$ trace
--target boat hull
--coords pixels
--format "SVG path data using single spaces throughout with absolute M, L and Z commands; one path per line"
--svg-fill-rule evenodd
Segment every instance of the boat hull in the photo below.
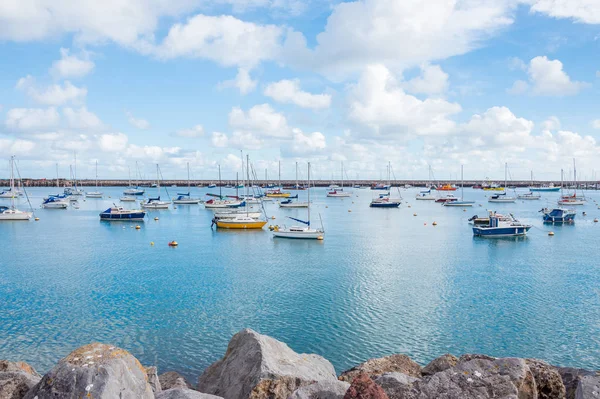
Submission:
M 14 210 L 8 210 L 1 213 L 0 214 L 0 221 L 26 221 L 30 220 L 32 216 L 32 212 L 25 212 Z
M 336 193 L 329 193 L 328 192 L 327 197 L 334 197 L 341 198 L 350 197 L 351 195 L 350 193 L 344 192 L 340 192 Z
M 146 209 L 169 209 L 170 203 L 151 203 L 147 204 L 142 204 L 141 206 Z
M 291 194 L 290 193 L 272 194 L 267 193 L 266 196 L 266 197 L 275 198 L 286 198 L 290 197 Z
M 68 203 L 64 202 L 57 202 L 53 203 L 44 204 L 41 206 L 45 209 L 65 209 L 68 207 Z
M 305 202 L 298 202 L 294 203 L 286 204 L 281 203 L 278 205 L 282 208 L 308 208 L 309 204 Z
M 262 229 L 267 222 L 265 221 L 258 221 L 250 222 L 252 221 L 244 222 L 229 221 L 225 219 L 223 220 L 216 220 L 215 223 L 218 228 L 233 229 Z
M 491 238 L 512 237 L 521 236 L 525 236 L 530 228 L 530 226 L 524 226 L 496 227 L 492 228 L 480 226 L 481 227 L 475 226 L 473 228 L 473 233 L 475 236 Z
M 125 202 L 136 202 L 137 199 L 134 197 L 122 197 L 121 196 L 120 201 Z
M 500 199 L 488 199 L 488 202 L 493 203 L 515 203 L 516 201 L 516 199 L 512 198 L 504 198 Z
M 560 191 L 560 187 L 556 187 L 540 188 L 536 188 L 532 187 L 531 186 L 530 191 L 535 192 L 556 192 Z
M 186 200 L 173 200 L 174 205 L 175 204 L 186 205 L 190 205 L 199 204 L 200 202 L 200 200 L 194 199 L 190 199 Z
M 370 205 L 370 207 L 375 208 L 397 208 L 399 207 L 401 203 L 399 202 L 371 202 Z
M 475 202 L 465 201 L 450 201 L 452 202 L 447 202 L 443 203 L 443 206 L 452 207 L 472 207 L 474 203 Z
M 427 201 L 434 201 L 437 199 L 433 196 L 416 196 L 415 198 L 416 200 Z
M 282 229 L 272 232 L 274 237 L 282 238 L 295 239 L 311 239 L 322 240 L 324 237 L 324 233 L 318 230 L 292 231 Z
M 100 219 L 104 221 L 143 221 L 145 216 L 145 212 L 140 212 L 142 213 L 122 214 L 114 214 L 108 215 L 104 214 L 100 214 Z
M 578 205 L 578 206 L 587 204 L 586 203 L 586 201 L 580 200 L 573 200 L 565 201 L 559 200 L 558 203 L 560 205 Z

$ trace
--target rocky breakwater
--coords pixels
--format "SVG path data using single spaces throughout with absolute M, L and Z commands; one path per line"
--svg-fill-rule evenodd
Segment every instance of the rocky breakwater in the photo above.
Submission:
M 367 361 L 348 370 L 337 376 L 333 367 L 325 358 L 314 354 L 298 354 L 282 342 L 247 329 L 233 336 L 222 359 L 208 367 L 199 378 L 195 386 L 176 372 L 171 371 L 159 375 L 156 367 L 145 367 L 128 351 L 110 345 L 95 343 L 78 348 L 63 359 L 42 377 L 28 364 L 21 362 L 0 361 L 0 399 L 96 398 L 101 399 L 334 399 L 600 399 L 600 373 L 580 369 L 556 367 L 539 360 L 515 358 L 496 358 L 484 355 L 470 354 L 457 357 L 447 354 L 436 359 L 423 367 L 404 355 L 399 354 Z

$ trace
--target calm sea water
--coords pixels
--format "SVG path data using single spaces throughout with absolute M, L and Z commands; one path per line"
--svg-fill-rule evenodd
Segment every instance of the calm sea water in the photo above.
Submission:
M 479 352 L 497 356 L 537 357 L 558 364 L 600 369 L 600 223 L 592 222 L 600 213 L 594 199 L 600 199 L 600 193 L 588 192 L 589 204 L 579 208 L 575 226 L 543 226 L 538 209 L 554 205 L 559 193 L 544 193 L 541 201 L 520 201 L 515 204 L 488 204 L 483 191 L 465 190 L 465 197 L 478 201 L 472 209 L 446 208 L 428 201 L 414 201 L 416 189 L 401 191 L 407 202 L 398 209 L 369 209 L 368 204 L 376 192 L 356 189 L 352 198 L 325 198 L 325 189 L 313 189 L 314 215 L 321 214 L 326 231 L 324 242 L 273 239 L 269 231 L 215 231 L 210 228 L 212 212 L 200 206 L 178 206 L 176 210 L 153 211 L 139 230 L 132 229 L 133 224 L 100 222 L 98 214 L 119 197 L 123 188 L 103 188 L 111 198 L 80 200 L 80 209 L 56 210 L 35 209 L 40 221 L 0 223 L 0 358 L 27 361 L 42 373 L 75 348 L 93 341 L 112 343 L 128 349 L 145 365 L 158 365 L 160 371 L 177 370 L 194 381 L 207 366 L 222 356 L 232 334 L 246 326 L 284 341 L 296 351 L 321 354 L 331 361 L 339 372 L 369 358 L 403 352 L 422 364 L 443 353 Z M 503 212 L 512 211 L 520 220 L 534 224 L 527 239 L 475 239 L 466 220 L 474 214 L 484 215 L 487 207 Z M 266 211 L 277 218 L 269 223 L 285 224 L 285 215 L 304 217 L 307 210 L 280 210 L 276 203 L 266 204 Z M 38 209 L 42 196 L 57 190 L 30 189 L 33 204 Z M 166 246 L 171 239 L 179 242 L 177 249 Z

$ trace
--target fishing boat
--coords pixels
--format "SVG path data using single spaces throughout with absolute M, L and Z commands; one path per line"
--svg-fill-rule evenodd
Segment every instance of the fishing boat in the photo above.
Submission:
M 452 194 L 447 194 L 447 195 L 443 197 L 439 197 L 435 199 L 435 202 L 438 203 L 442 203 L 458 201 L 458 198 L 456 197 Z
M 471 207 L 476 202 L 472 201 L 468 201 L 464 200 L 464 188 L 463 169 L 463 165 L 461 165 L 461 197 L 459 200 L 455 201 L 447 201 L 442 204 L 443 206 L 454 207 Z
M 295 226 L 287 227 L 273 226 L 272 232 L 274 237 L 297 239 L 315 239 L 322 240 L 324 237 L 324 230 L 322 224 L 320 229 L 312 229 L 310 226 L 310 175 L 310 161 L 307 166 L 308 170 L 308 196 L 307 219 L 306 221 L 300 219 L 289 217 L 291 219 L 302 224 L 302 226 Z
M 310 205 L 306 202 L 292 201 L 292 199 L 286 199 L 288 200 L 280 201 L 279 203 L 279 207 L 284 208 L 306 208 Z
M 440 191 L 455 191 L 458 189 L 453 185 L 449 184 L 445 184 L 437 187 L 437 190 Z
M 542 214 L 544 222 L 553 223 L 573 223 L 576 215 L 576 211 L 563 208 L 556 208 L 552 209 L 544 208 L 540 211 Z
M 190 190 L 190 180 L 189 165 L 189 161 L 187 164 L 187 172 L 188 188 L 188 192 L 186 193 L 177 193 L 177 197 L 173 199 L 173 203 L 176 204 L 191 205 L 195 204 L 199 204 L 202 200 L 199 198 L 195 198 L 191 197 Z
M 504 221 L 509 222 L 513 220 L 511 216 L 506 216 L 494 212 L 490 212 L 487 216 L 483 217 L 479 217 L 478 215 L 475 215 L 467 220 L 470 224 L 479 225 L 489 225 L 490 221 L 490 219 L 489 221 L 491 215 L 495 215 L 500 221 Z
M 327 193 L 327 197 L 333 197 L 342 198 L 351 197 L 351 193 L 349 192 L 345 192 L 344 189 L 344 174 L 343 161 L 341 164 L 341 187 L 334 187 L 332 191 L 328 191 Z
M 215 225 L 219 228 L 232 229 L 242 229 L 246 230 L 251 229 L 262 229 L 267 222 L 261 218 L 257 218 L 251 217 L 248 209 L 248 205 L 246 202 L 245 207 L 246 213 L 238 213 L 231 217 L 219 219 L 213 218 L 211 226 Z M 249 165 L 249 155 L 246 156 L 247 166 L 246 170 L 248 185 L 246 185 L 246 195 L 248 195 L 248 190 L 247 186 L 250 184 Z
M 517 220 L 511 215 L 509 221 L 500 219 L 495 213 L 491 213 L 489 219 L 489 225 L 476 225 L 472 228 L 474 236 L 486 237 L 493 238 L 508 237 L 525 236 L 532 226 L 527 224 L 522 223 Z
M 206 187 L 209 188 L 216 188 L 216 184 L 212 183 L 211 183 Z
M 145 210 L 128 210 L 120 207 L 116 206 L 111 207 L 104 211 L 99 214 L 101 220 L 110 221 L 143 221 L 146 214 Z
M 95 170 L 96 184 L 95 189 L 96 187 L 96 191 L 88 192 L 86 194 L 86 198 L 101 198 L 103 197 L 103 193 L 98 190 L 98 175 L 97 171 L 98 165 L 96 160 L 95 165 Z
M 136 160 L 135 174 L 136 172 L 135 178 L 136 176 L 136 184 L 132 186 L 130 168 L 128 168 L 129 172 L 128 174 L 129 176 L 129 181 L 128 188 L 124 190 L 123 194 L 127 196 L 140 196 L 145 194 L 145 190 L 139 187 L 139 181 L 137 180 L 139 173 L 138 164 Z
M 45 199 L 44 200 L 41 206 L 46 209 L 65 209 L 67 208 L 69 204 L 68 199 L 64 197 L 54 196 L 50 196 Z
M 398 198 L 391 198 L 391 194 L 389 191 L 388 193 L 379 195 L 378 198 L 372 199 L 371 204 L 370 202 L 370 207 L 375 208 L 398 208 L 402 201 L 401 195 L 399 190 L 397 187 L 398 193 Z M 391 162 L 388 162 L 387 168 L 388 178 L 388 186 L 391 187 Z
M 573 194 L 569 195 L 561 195 L 561 197 L 558 201 L 558 205 L 566 205 L 571 206 L 578 205 L 585 205 L 587 201 L 586 201 L 585 197 L 577 195 L 577 179 L 576 170 L 575 159 L 573 159 L 574 173 Z M 561 170 L 561 191 L 563 184 L 562 185 L 563 178 L 563 170 Z
M 512 203 L 516 202 L 516 198 L 511 196 L 508 196 L 505 190 L 504 191 L 504 192 L 496 194 L 493 195 L 488 198 L 488 202 L 493 203 Z M 508 166 L 506 162 L 505 164 L 505 182 L 504 186 L 506 189 L 507 185 L 508 171 Z
M 531 186 L 530 185 L 529 190 L 532 192 L 556 192 L 560 191 L 561 187 L 556 186 L 552 183 L 535 187 Z
M 161 189 L 160 182 L 160 171 L 159 166 L 160 165 L 156 164 L 157 172 L 157 183 L 153 184 L 157 187 L 157 197 L 149 197 L 146 201 L 141 204 L 142 208 L 149 209 L 168 209 L 171 203 L 167 201 L 161 201 L 160 196 Z M 168 191 L 167 194 L 168 196 Z
M 378 183 L 371 186 L 371 190 L 386 190 L 386 191 L 390 189 L 390 186 L 382 183 Z
M 16 196 L 10 196 L 11 202 L 10 206 L 0 206 L 0 221 L 23 221 L 30 220 L 32 216 L 33 212 L 27 212 L 18 210 L 15 205 L 15 200 Z M 10 193 L 16 193 L 15 187 L 14 164 L 14 156 L 11 156 L 10 161 Z

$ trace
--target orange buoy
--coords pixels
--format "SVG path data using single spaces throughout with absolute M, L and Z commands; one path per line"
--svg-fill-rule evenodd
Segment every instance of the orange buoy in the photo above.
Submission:
M 168 243 L 168 246 L 173 247 L 177 247 L 178 245 L 179 244 L 175 241 L 172 241 Z

